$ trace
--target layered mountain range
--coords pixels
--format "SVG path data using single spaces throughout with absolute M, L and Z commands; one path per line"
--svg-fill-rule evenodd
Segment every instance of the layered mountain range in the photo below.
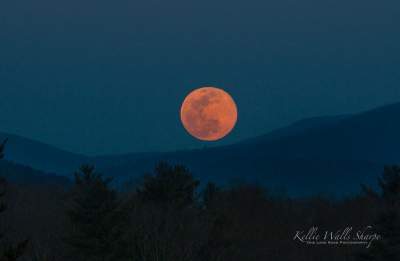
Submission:
M 184 164 L 202 181 L 211 181 L 224 184 L 232 184 L 240 182 L 258 183 L 272 190 L 285 191 L 290 195 L 333 194 L 347 194 L 359 191 L 360 184 L 375 184 L 377 178 L 381 173 L 383 165 L 400 163 L 400 102 L 356 114 L 311 118 L 300 121 L 281 129 L 275 130 L 262 136 L 252 138 L 227 146 L 159 153 L 137 153 L 91 157 L 65 151 L 38 141 L 6 133 L 0 133 L 0 140 L 8 138 L 5 160 L 15 165 L 23 165 L 44 173 L 55 173 L 43 175 L 43 179 L 56 175 L 70 178 L 75 170 L 82 164 L 88 163 L 96 165 L 98 170 L 106 175 L 111 176 L 120 183 L 135 180 L 152 170 L 155 164 L 160 161 Z

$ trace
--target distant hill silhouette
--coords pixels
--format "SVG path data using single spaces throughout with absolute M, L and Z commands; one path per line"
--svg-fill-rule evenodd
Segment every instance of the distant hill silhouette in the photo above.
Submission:
M 263 140 L 261 136 L 256 142 L 250 144 L 250 146 L 268 146 L 265 152 L 270 156 L 282 158 L 308 158 L 319 159 L 367 161 L 390 164 L 399 163 L 400 159 L 399 147 L 400 143 L 400 123 L 398 120 L 400 116 L 400 102 L 358 114 L 343 119 L 334 124 L 323 127 L 311 128 L 301 133 L 278 140 Z
M 25 166 L 4 160 L 0 160 L 0 177 L 6 178 L 7 181 L 14 184 L 43 185 L 55 185 L 64 186 L 72 184 L 70 179 L 54 174 L 45 173 L 34 169 L 30 167 Z
M 53 172 L 62 175 L 69 175 L 83 163 L 89 161 L 88 157 L 82 155 L 69 152 L 62 150 L 50 145 L 37 141 L 8 133 L 0 132 L 0 141 L 8 138 L 7 146 L 6 147 L 5 159 L 40 170 L 47 172 Z
M 398 149 L 400 145 L 400 115 L 400 103 L 397 103 L 354 115 L 316 118 L 299 122 L 288 127 L 265 135 L 227 146 L 205 149 L 158 154 L 136 159 L 137 155 L 120 156 L 131 161 L 124 164 L 110 168 L 105 171 L 115 176 L 135 176 L 150 168 L 157 161 L 161 159 L 186 164 L 201 178 L 222 182 L 239 180 L 260 183 L 273 188 L 284 188 L 289 194 L 304 195 L 317 193 L 338 194 L 357 192 L 361 183 L 372 184 L 376 183 L 376 179 L 385 164 L 394 164 L 400 162 L 400 154 Z
M 335 115 L 337 116 L 332 116 L 314 117 L 301 120 L 289 125 L 285 127 L 274 130 L 264 135 L 249 139 L 248 139 L 240 143 L 252 143 L 261 142 L 274 141 L 278 140 L 282 138 L 293 136 L 301 134 L 308 130 L 313 129 L 328 127 L 333 125 L 347 118 L 351 117 L 351 115 Z
M 11 160 L 49 172 L 70 173 L 81 163 L 91 162 L 96 164 L 103 173 L 114 177 L 121 182 L 141 177 L 144 172 L 150 171 L 158 161 L 163 160 L 184 164 L 193 170 L 194 174 L 204 181 L 209 180 L 220 182 L 233 182 L 244 181 L 261 183 L 274 189 L 280 188 L 294 195 L 305 195 L 318 193 L 329 194 L 339 194 L 357 192 L 361 183 L 376 184 L 376 178 L 381 172 L 383 165 L 400 163 L 400 149 L 400 102 L 354 115 L 331 116 L 306 119 L 264 135 L 226 146 L 165 153 L 137 153 L 96 157 L 92 158 L 59 150 L 53 147 L 18 137 L 10 138 L 6 154 Z

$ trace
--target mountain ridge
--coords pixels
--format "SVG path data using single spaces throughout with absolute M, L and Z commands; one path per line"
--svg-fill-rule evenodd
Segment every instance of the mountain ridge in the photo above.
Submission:
M 59 159 L 56 163 L 61 163 L 58 168 L 65 168 L 63 174 L 68 169 L 71 173 L 83 163 L 95 164 L 99 171 L 113 177 L 121 183 L 140 177 L 146 172 L 151 171 L 155 164 L 162 160 L 185 165 L 192 170 L 195 176 L 205 181 L 211 181 L 223 183 L 236 178 L 246 181 L 259 183 L 271 187 L 284 186 L 289 191 L 302 195 L 309 193 L 335 193 L 335 188 L 330 184 L 337 184 L 346 192 L 353 192 L 359 189 L 360 183 L 373 184 L 385 164 L 394 164 L 400 162 L 400 154 L 397 150 L 400 146 L 400 124 L 396 121 L 400 116 L 400 103 L 394 103 L 356 114 L 311 118 L 296 122 L 288 126 L 254 138 L 223 146 L 170 152 L 138 153 L 91 157 L 57 151 L 56 156 L 62 156 L 67 153 L 68 160 Z M 30 148 L 26 153 L 35 153 L 39 156 L 46 157 Z M 10 153 L 6 150 L 6 155 L 12 154 L 12 142 L 10 142 Z M 44 162 L 51 162 L 51 156 L 50 160 L 45 158 Z M 21 143 L 19 149 L 25 150 Z

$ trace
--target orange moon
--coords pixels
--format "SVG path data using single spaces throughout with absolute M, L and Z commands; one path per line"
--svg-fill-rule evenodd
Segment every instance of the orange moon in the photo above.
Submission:
M 187 95 L 182 104 L 180 114 L 182 123 L 185 129 L 194 137 L 206 141 L 215 141 L 224 137 L 232 131 L 237 121 L 237 107 L 232 97 L 225 91 L 221 89 L 213 87 L 204 87 L 196 89 Z

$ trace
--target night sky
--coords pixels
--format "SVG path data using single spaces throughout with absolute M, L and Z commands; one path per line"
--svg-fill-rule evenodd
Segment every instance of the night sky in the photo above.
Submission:
M 144 151 L 172 150 L 210 146 L 206 143 L 194 140 L 182 127 L 179 118 L 179 107 L 186 94 L 195 88 L 205 85 L 217 86 L 229 92 L 238 103 L 239 120 L 235 130 L 219 144 L 231 143 L 257 135 L 306 117 L 357 112 L 385 104 L 400 101 L 400 0 L 255 0 L 251 1 L 225 0 L 172 0 L 120 1 L 88 0 L 10 0 L 0 2 L 0 130 L 32 138 L 72 151 L 92 155 Z

